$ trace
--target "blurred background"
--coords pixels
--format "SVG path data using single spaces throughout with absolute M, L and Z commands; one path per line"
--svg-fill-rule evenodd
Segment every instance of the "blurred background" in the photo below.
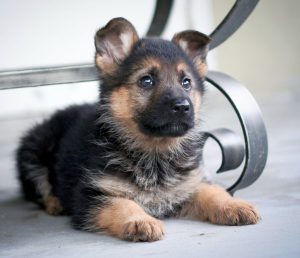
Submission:
M 147 30 L 151 20 L 155 4 L 155 0 L 133 0 L 129 1 L 113 0 L 108 1 L 92 0 L 87 1 L 73 0 L 45 0 L 41 1 L 33 0 L 1 0 L 0 15 L 1 19 L 0 28 L 1 33 L 0 50 L 0 70 L 93 62 L 94 50 L 93 37 L 97 29 L 106 24 L 109 19 L 119 16 L 126 17 L 135 25 L 140 35 L 144 35 Z M 209 69 L 222 71 L 227 73 L 243 83 L 259 99 L 267 95 L 277 93 L 287 98 L 295 98 L 299 96 L 299 71 L 300 63 L 299 54 L 300 38 L 299 34 L 300 22 L 299 15 L 300 1 L 262 0 L 248 19 L 236 33 L 223 44 L 209 54 Z M 97 82 L 92 83 L 52 86 L 2 91 L 0 93 L 0 119 L 11 119 L 15 117 L 32 116 L 74 103 L 88 102 L 97 99 Z M 176 0 L 173 10 L 163 37 L 169 40 L 174 33 L 188 28 L 199 30 L 208 34 L 212 31 L 228 12 L 234 2 L 233 0 Z

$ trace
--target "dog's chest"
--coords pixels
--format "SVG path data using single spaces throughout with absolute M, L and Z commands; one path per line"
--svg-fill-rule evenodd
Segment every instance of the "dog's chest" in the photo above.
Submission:
M 202 174 L 198 171 L 192 171 L 189 176 L 180 182 L 173 186 L 169 187 L 156 186 L 146 190 L 140 188 L 128 180 L 113 176 L 105 176 L 92 183 L 102 192 L 109 196 L 116 197 L 126 198 L 134 201 L 138 204 L 149 214 L 156 217 L 174 216 L 184 202 L 186 202 L 196 190 L 202 179 Z
M 156 187 L 152 189 L 145 191 L 141 191 L 135 196 L 131 196 L 131 200 L 132 199 L 142 207 L 149 214 L 155 217 L 162 217 L 175 215 L 177 211 L 181 208 L 182 204 L 189 199 L 193 191 L 184 187 L 180 188 L 172 189 L 165 189 Z

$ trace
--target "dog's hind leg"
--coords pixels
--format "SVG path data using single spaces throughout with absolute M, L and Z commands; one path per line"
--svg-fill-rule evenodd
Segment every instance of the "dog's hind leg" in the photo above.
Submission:
M 22 140 L 19 148 L 17 151 L 17 166 L 22 187 L 23 193 L 26 199 L 33 201 L 42 205 L 49 214 L 54 215 L 60 215 L 63 211 L 58 198 L 54 196 L 50 178 L 53 176 L 52 166 L 54 153 L 53 154 L 53 149 L 55 138 L 53 131 L 49 130 L 50 124 L 48 120 L 46 123 L 34 127 Z
M 34 188 L 30 190 L 35 192 L 37 198 L 32 200 L 42 204 L 48 214 L 53 215 L 59 215 L 63 213 L 63 209 L 58 198 L 53 194 L 52 189 L 52 185 L 50 184 L 49 177 L 49 173 L 48 168 L 44 167 L 39 168 L 35 167 L 36 168 L 28 166 L 27 169 L 28 169 L 28 173 L 26 179 L 22 181 L 23 185 L 26 189 L 27 190 L 31 191 L 27 188 L 31 186 Z

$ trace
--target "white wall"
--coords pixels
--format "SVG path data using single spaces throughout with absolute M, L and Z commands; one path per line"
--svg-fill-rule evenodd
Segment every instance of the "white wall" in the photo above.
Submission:
M 280 0 L 261 0 L 253 12 L 247 20 L 236 33 L 217 49 L 217 53 L 219 69 L 229 74 L 244 83 L 255 96 L 267 97 L 271 94 L 280 96 L 287 95 L 292 99 L 299 99 L 300 93 L 300 60 L 299 56 L 300 36 L 300 0 L 290 0 L 286 1 Z M 217 21 L 229 10 L 232 0 L 221 1 L 217 0 L 213 0 L 214 14 Z
M 155 0 L 112 0 L 108 1 L 92 0 L 85 1 L 74 0 L 1 0 L 0 9 L 0 70 L 45 66 L 53 66 L 67 64 L 88 63 L 93 62 L 94 51 L 93 38 L 95 31 L 114 17 L 122 16 L 130 20 L 135 26 L 140 35 L 144 35 L 150 23 L 155 5 Z M 70 104 L 94 101 L 97 97 L 97 82 L 90 83 L 62 85 L 0 91 L 0 119 L 7 119 L 38 114 L 66 106 Z M 186 29 L 195 29 L 208 33 L 212 30 L 213 22 L 211 0 L 177 0 L 174 7 L 167 27 L 163 37 L 170 39 L 175 32 Z M 210 58 L 211 67 L 215 65 L 215 58 Z

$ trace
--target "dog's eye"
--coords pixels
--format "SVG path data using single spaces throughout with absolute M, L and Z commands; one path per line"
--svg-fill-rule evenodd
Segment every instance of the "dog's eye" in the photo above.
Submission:
M 189 90 L 191 87 L 191 80 L 190 79 L 185 77 L 186 78 L 183 78 L 181 83 L 184 89 Z
M 154 81 L 152 77 L 148 75 L 143 77 L 142 77 L 139 82 L 140 85 L 145 88 L 149 88 L 153 86 L 154 85 Z

